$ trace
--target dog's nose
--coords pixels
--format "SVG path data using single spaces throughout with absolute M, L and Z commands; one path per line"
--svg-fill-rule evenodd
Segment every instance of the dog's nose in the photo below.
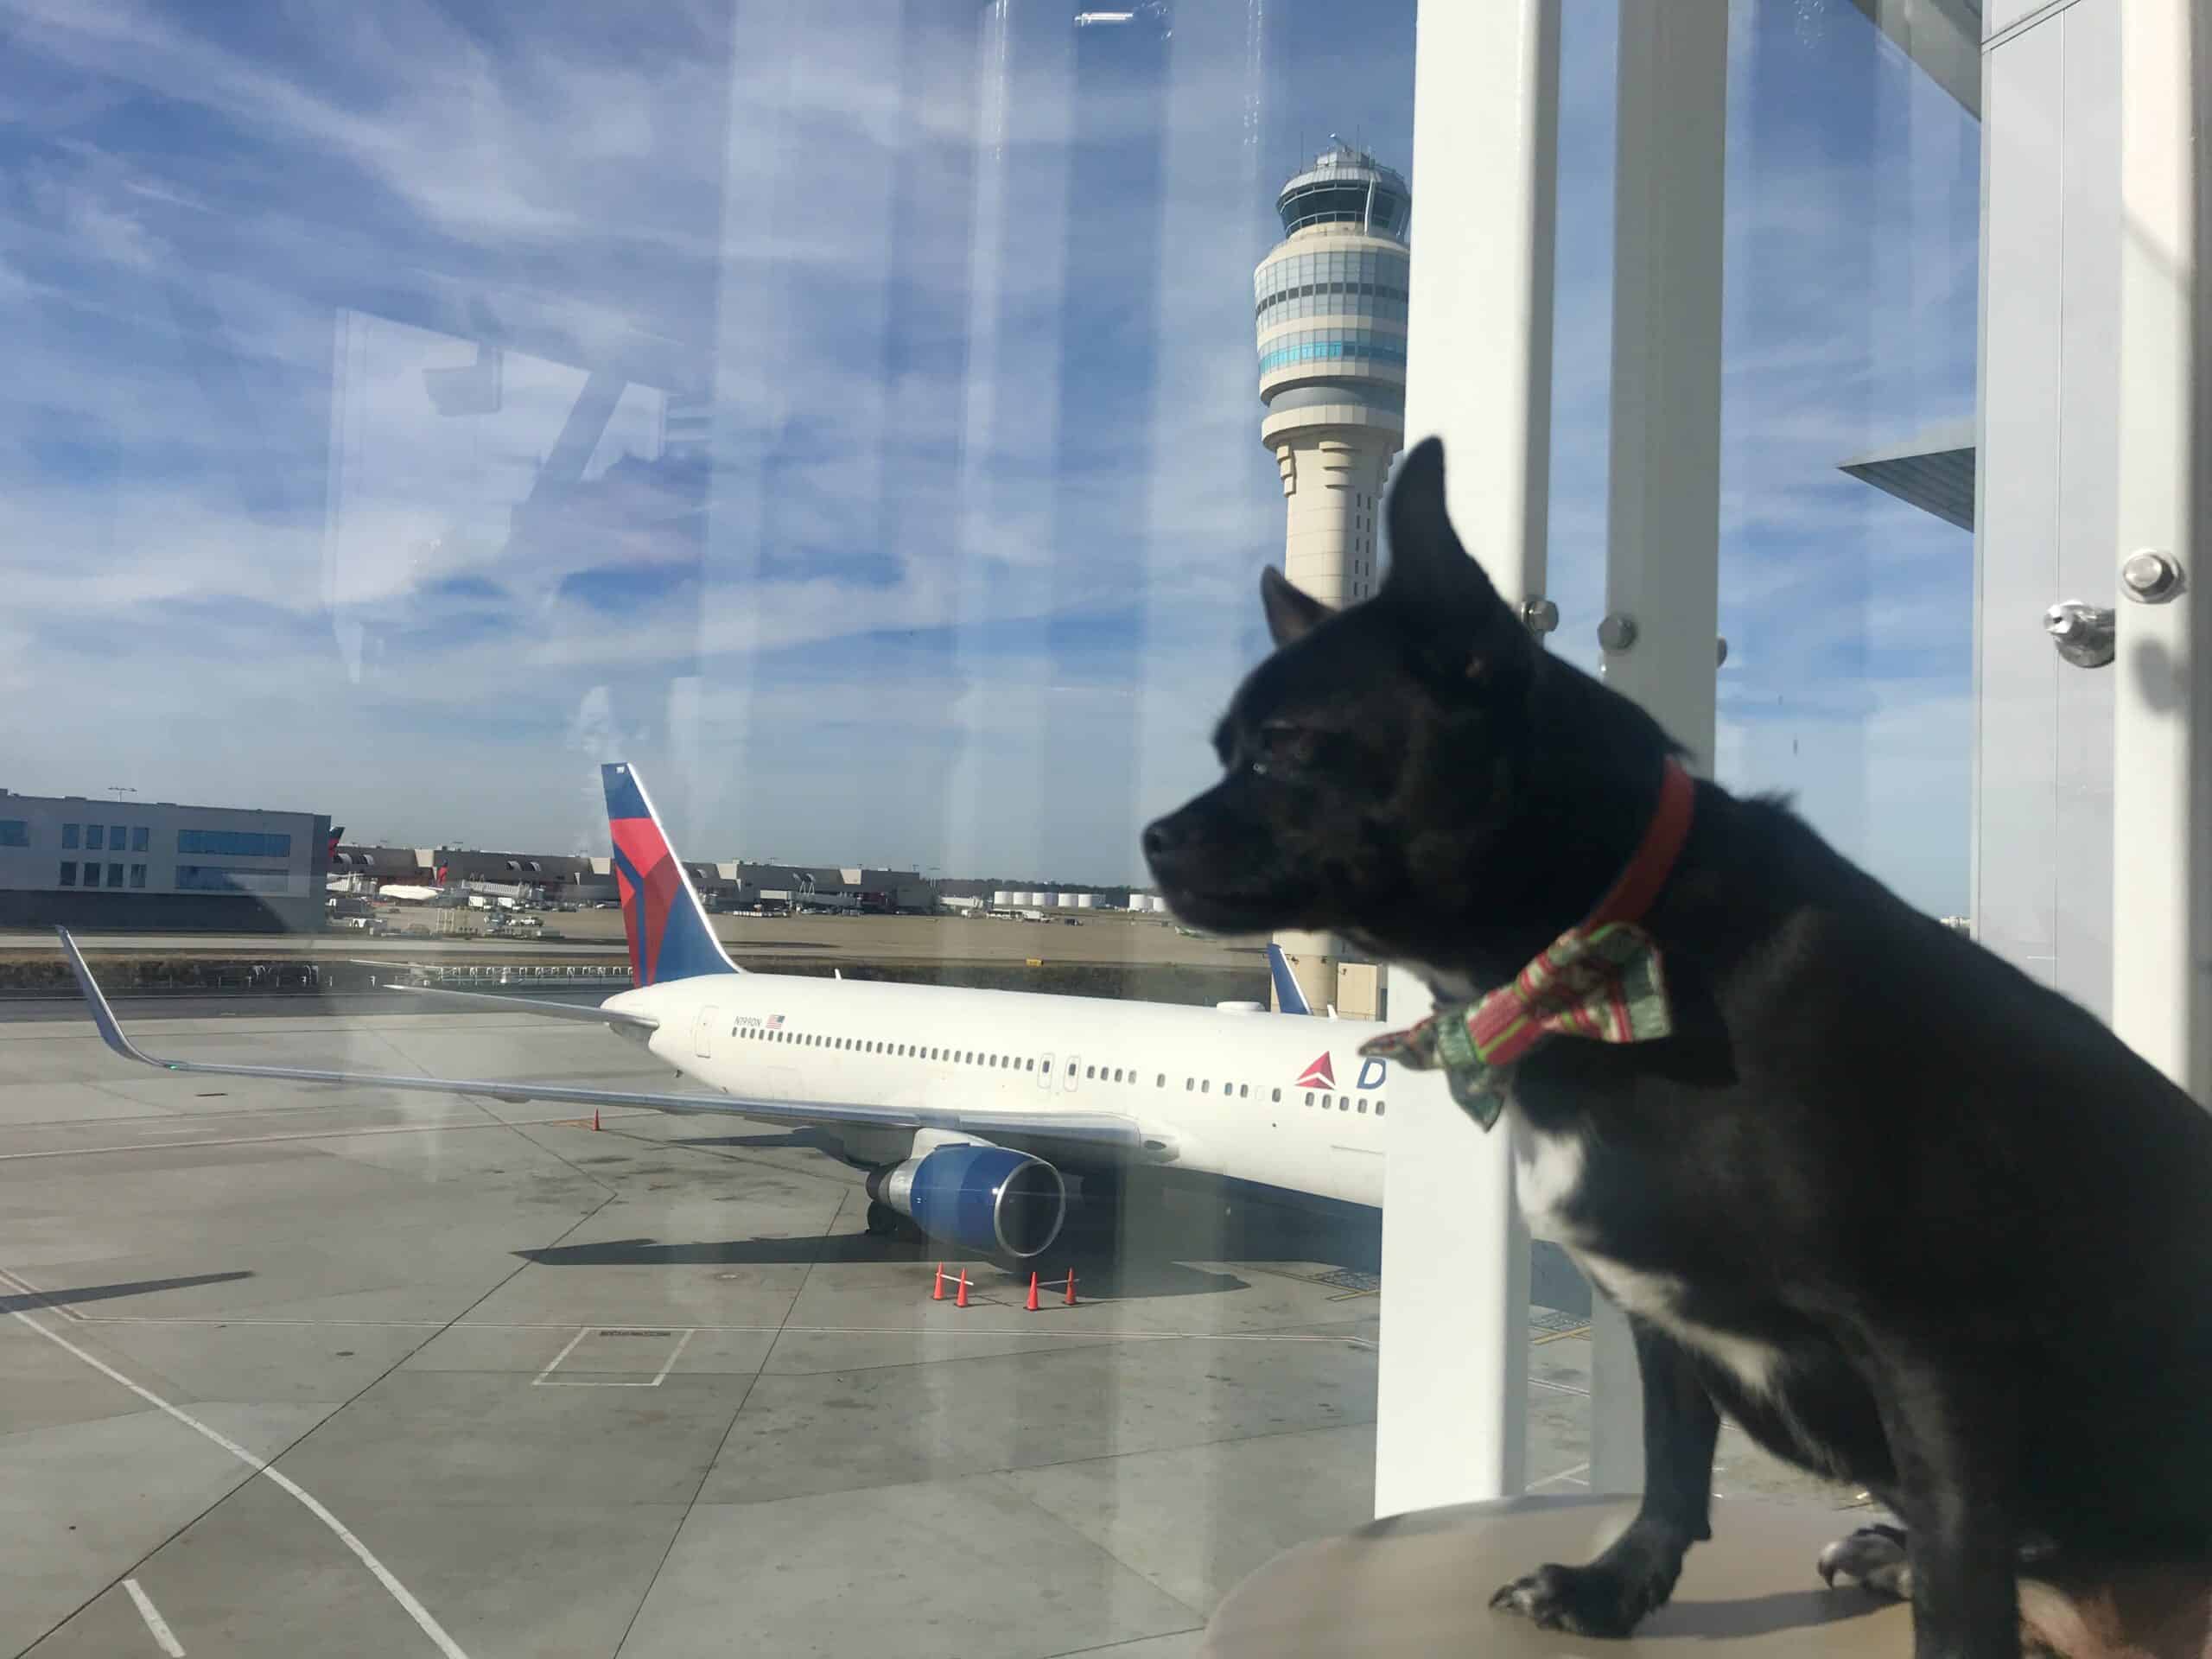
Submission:
M 1149 823 L 1141 833 L 1141 845 L 1147 858 L 1155 860 L 1173 851 L 1179 842 L 1179 837 L 1172 826 L 1172 819 L 1160 819 Z

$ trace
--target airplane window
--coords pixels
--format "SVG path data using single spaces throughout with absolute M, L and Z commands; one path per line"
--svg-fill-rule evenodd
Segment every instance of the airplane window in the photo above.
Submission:
M 994 1069 L 999 1068 L 1001 1064 L 1001 1057 L 994 1055 L 989 1058 L 989 1065 Z
M 1200 1092 L 1211 1094 L 1211 1079 L 1204 1081 L 1201 1085 Z
M 1084 1075 L 1087 1080 L 1096 1077 L 1096 1067 L 1086 1066 Z
M 1325 1109 L 1329 1109 L 1332 1103 L 1333 1096 L 1325 1093 L 1321 1096 L 1320 1105 Z
M 1024 1067 L 1025 1071 L 1035 1071 L 1036 1062 L 1033 1057 L 1026 1060 Z
M 1315 1103 L 1315 1093 L 1309 1090 L 1306 1094 L 1305 1103 L 1306 1106 L 1311 1107 Z
M 1166 1074 L 1158 1074 L 1157 1086 L 1164 1090 L 1166 1079 Z
M 1271 1102 L 1274 1103 L 1280 1103 L 1281 1097 L 1281 1090 L 1278 1087 L 1272 1090 L 1270 1096 Z
M 1195 1090 L 1195 1078 L 1186 1077 L 1186 1092 Z
M 1238 1096 L 1239 1099 L 1249 1097 L 1249 1091 L 1248 1084 L 1239 1084 L 1238 1089 Z
M 1386 1108 L 1386 1103 L 1378 1099 L 1375 1104 L 1375 1115 L 1378 1116 L 1384 1115 Z
M 1350 1111 L 1351 1104 L 1352 1096 L 1343 1096 L 1338 1099 L 1338 1109 L 1341 1111 Z
M 1357 1105 L 1357 1111 L 1361 1114 L 1365 1114 L 1368 1109 L 1368 1102 L 1366 1098 L 1363 1097 L 1358 1099 Z

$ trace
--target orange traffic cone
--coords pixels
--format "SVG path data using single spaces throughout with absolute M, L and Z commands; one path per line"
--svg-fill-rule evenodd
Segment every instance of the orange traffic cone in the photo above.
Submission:
M 1033 1271 L 1026 1306 L 1027 1311 L 1039 1311 L 1039 1274 Z
M 592 1127 L 595 1132 L 601 1128 L 599 1109 L 595 1108 L 594 1110 Z
M 937 1267 L 932 1295 L 932 1300 L 942 1301 L 944 1298 L 943 1285 L 943 1266 L 941 1262 Z
M 969 1291 L 967 1279 L 963 1267 L 959 1274 L 957 1295 L 955 1300 L 957 1307 L 964 1308 L 969 1306 Z
M 1077 1305 L 1076 1277 L 1071 1268 L 1067 1274 L 1065 1303 L 1065 1306 Z

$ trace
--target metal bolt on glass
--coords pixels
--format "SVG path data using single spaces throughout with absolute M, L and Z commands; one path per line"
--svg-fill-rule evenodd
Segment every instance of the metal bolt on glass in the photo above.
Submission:
M 1521 613 L 1525 625 L 1532 633 L 1541 636 L 1555 630 L 1559 622 L 1559 610 L 1554 602 L 1541 595 L 1533 595 L 1522 601 Z
M 2063 658 L 2078 667 L 2101 667 L 2113 662 L 2115 652 L 2115 613 L 2111 608 L 2094 607 L 2079 601 L 2066 601 L 2052 606 L 2046 612 L 2043 624 Z
M 2183 587 L 2183 572 L 2177 562 L 2168 553 L 2153 550 L 2139 550 L 2126 560 L 2120 571 L 2123 588 L 2130 598 L 2142 603 L 2161 603 L 2173 598 Z

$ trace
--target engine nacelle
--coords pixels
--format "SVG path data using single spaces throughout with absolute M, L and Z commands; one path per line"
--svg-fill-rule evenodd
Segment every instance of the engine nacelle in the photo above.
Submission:
M 972 1251 L 1001 1251 L 1017 1258 L 1033 1257 L 1050 1247 L 1060 1230 L 1066 1211 L 1065 1188 L 1059 1173 L 1049 1163 L 1027 1154 L 982 1142 L 941 1146 L 923 1155 L 868 1173 L 866 1186 L 869 1198 L 908 1217 L 931 1236 Z

